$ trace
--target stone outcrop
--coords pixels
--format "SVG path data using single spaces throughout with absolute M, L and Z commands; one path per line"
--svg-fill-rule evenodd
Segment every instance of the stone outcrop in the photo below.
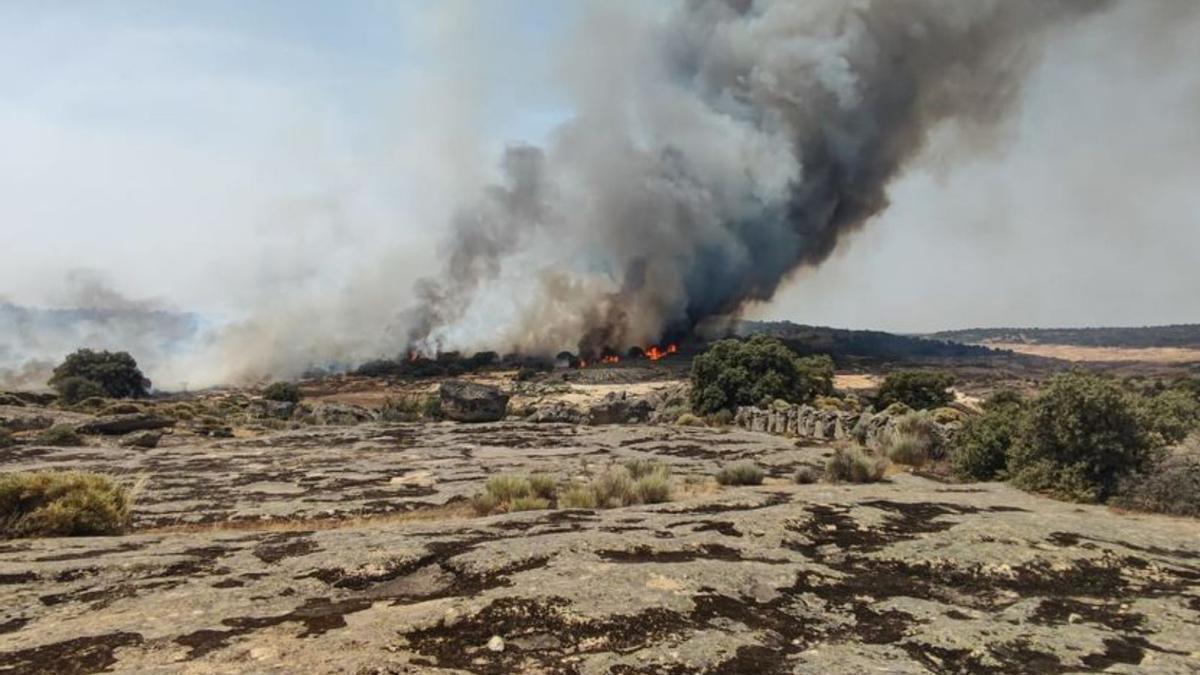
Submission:
M 132 414 L 106 415 L 78 424 L 75 428 L 76 432 L 83 434 L 121 435 L 136 431 L 161 429 L 173 426 L 176 422 L 172 418 L 146 413 L 134 413 Z
M 498 388 L 463 380 L 451 380 L 441 383 L 439 390 L 441 413 L 446 419 L 462 422 L 491 422 L 501 420 L 505 415 L 509 397 Z
M 876 413 L 870 411 L 858 412 L 829 409 L 822 409 L 807 405 L 791 405 L 793 406 L 768 409 L 747 406 L 739 407 L 734 419 L 734 425 L 747 430 L 777 435 L 826 441 L 840 440 L 854 437 L 868 446 L 878 445 L 885 441 L 901 414 L 897 412 L 887 411 Z M 956 425 L 950 424 L 936 424 L 943 437 L 948 439 Z

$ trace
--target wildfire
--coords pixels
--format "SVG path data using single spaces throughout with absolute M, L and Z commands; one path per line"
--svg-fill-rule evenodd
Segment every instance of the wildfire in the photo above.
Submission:
M 678 350 L 677 345 L 673 344 L 669 344 L 664 348 L 660 348 L 659 346 L 655 345 L 649 347 L 644 350 L 645 355 L 649 360 L 656 361 L 670 354 L 675 354 Z
M 619 363 L 620 357 L 616 355 L 605 355 L 600 358 L 600 363 L 609 364 L 614 364 Z

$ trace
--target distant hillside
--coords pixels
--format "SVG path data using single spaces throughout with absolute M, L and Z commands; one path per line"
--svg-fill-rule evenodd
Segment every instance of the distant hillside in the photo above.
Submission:
M 890 361 L 913 359 L 975 358 L 994 356 L 1007 353 L 985 347 L 922 337 L 907 336 L 879 331 L 854 330 L 802 325 L 789 322 L 770 322 L 744 321 L 737 326 L 738 335 L 765 334 L 780 338 L 797 351 L 804 354 L 827 353 L 836 358 L 849 357 L 876 359 Z
M 931 339 L 952 341 L 958 343 L 1014 343 L 1133 348 L 1176 347 L 1200 348 L 1200 324 L 1181 324 L 1162 326 L 1130 327 L 1061 328 L 984 328 L 944 331 L 923 336 Z

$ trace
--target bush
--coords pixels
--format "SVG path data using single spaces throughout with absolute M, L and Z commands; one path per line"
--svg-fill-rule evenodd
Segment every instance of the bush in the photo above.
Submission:
M 488 479 L 485 485 L 485 491 L 501 502 L 509 502 L 517 498 L 530 496 L 532 492 L 532 487 L 528 478 L 515 475 L 499 475 Z
M 94 351 L 89 349 L 80 349 L 66 357 L 63 363 L 56 367 L 48 383 L 66 398 L 61 387 L 67 379 L 79 377 L 92 382 L 99 386 L 107 396 L 115 398 L 125 398 L 146 396 L 151 383 L 141 372 L 132 356 L 127 352 Z
M 301 399 L 301 393 L 297 385 L 287 382 L 276 382 L 267 386 L 262 392 L 262 397 L 267 400 L 282 402 L 298 403 Z
M 542 510 L 550 508 L 551 502 L 547 499 L 541 497 L 531 496 L 515 498 L 508 504 L 507 512 L 514 512 L 536 510 Z
M 1167 389 L 1145 399 L 1142 408 L 1142 413 L 1150 431 L 1157 434 L 1162 444 L 1175 444 L 1182 441 L 1200 426 L 1200 403 L 1188 392 L 1178 389 Z
M 710 414 L 722 410 L 735 411 L 739 405 L 765 405 L 777 399 L 795 403 L 809 402 L 817 395 L 832 393 L 833 362 L 826 356 L 800 357 L 778 340 L 767 336 L 758 335 L 746 340 L 729 339 L 720 341 L 694 360 L 691 377 L 692 386 L 690 401 L 693 411 L 700 414 Z
M 12 432 L 8 428 L 0 427 L 0 448 L 6 448 L 11 447 L 16 444 L 16 440 Z
M 717 427 L 726 427 L 731 425 L 735 416 L 729 409 L 722 409 L 706 417 L 705 422 L 708 426 Z
M 1119 492 L 1113 502 L 1125 508 L 1184 516 L 1200 517 L 1200 443 L 1194 442 L 1189 446 L 1169 455 L 1149 468 L 1145 473 L 1132 476 L 1122 481 Z
M 750 462 L 739 462 L 722 469 L 716 474 L 716 479 L 719 484 L 724 486 L 745 485 L 760 485 L 763 481 L 765 475 L 762 469 Z
M 941 459 L 943 451 L 941 434 L 932 415 L 925 411 L 906 414 L 897 419 L 885 448 L 885 455 L 894 462 L 914 466 L 921 466 L 931 459 Z
M 635 480 L 648 475 L 658 472 L 669 473 L 669 471 L 663 463 L 657 460 L 637 458 L 625 461 L 621 464 L 630 474 Z
M 54 386 L 63 402 L 69 405 L 75 405 L 89 399 L 103 399 L 107 394 L 104 388 L 95 382 L 82 377 L 73 376 L 60 379 Z
M 992 400 L 985 404 L 983 414 L 968 418 L 954 436 L 950 453 L 951 467 L 956 476 L 964 480 L 988 481 L 997 478 L 1006 468 L 1009 450 L 1017 440 L 1021 432 L 1025 413 L 1025 405 L 1022 400 L 1005 398 L 998 401 Z
M 1139 408 L 1140 398 L 1124 390 L 1112 379 L 1080 372 L 1056 375 L 1031 405 L 1018 442 L 1010 449 L 1007 466 L 1014 484 L 1027 489 L 1048 492 L 1079 501 L 1102 501 L 1114 493 L 1120 480 L 1129 474 L 1144 471 L 1153 458 L 1154 440 Z
M 955 396 L 947 390 L 955 383 L 955 378 L 949 373 L 933 371 L 911 370 L 895 372 L 887 376 L 879 391 L 877 401 L 878 407 L 886 407 L 898 401 L 914 409 L 925 409 L 942 407 L 952 402 Z
M 849 450 L 837 449 L 828 461 L 826 467 L 826 474 L 832 482 L 868 483 L 879 481 L 883 476 L 888 464 L 886 459 L 873 457 L 860 449 L 855 448 Z
M 612 508 L 630 505 L 637 503 L 637 496 L 633 479 L 628 470 L 623 467 L 615 467 L 607 470 L 594 479 L 590 486 L 594 496 L 595 502 L 598 508 Z
M 819 477 L 816 470 L 809 466 L 803 466 L 799 468 L 794 476 L 794 481 L 798 484 L 811 484 L 817 482 Z
M 664 468 L 637 478 L 634 484 L 634 492 L 639 503 L 646 504 L 662 503 L 670 501 L 671 493 L 668 474 Z
M 122 534 L 128 527 L 132 500 L 128 491 L 105 476 L 78 472 L 20 472 L 0 475 L 0 535 L 4 538 L 39 536 L 85 536 Z
M 72 426 L 64 424 L 55 425 L 41 432 L 36 438 L 36 442 L 41 445 L 61 447 L 75 447 L 83 445 L 83 439 L 77 434 Z
M 704 419 L 694 414 L 685 412 L 677 417 L 675 420 L 675 424 L 682 426 L 688 426 L 701 427 L 707 425 Z
M 593 509 L 597 508 L 597 502 L 595 494 L 587 485 L 573 485 L 558 494 L 557 502 L 558 508 L 571 509 Z
M 557 489 L 557 482 L 554 477 L 547 474 L 534 474 L 529 477 L 530 492 L 534 496 L 546 500 L 552 500 L 555 496 Z

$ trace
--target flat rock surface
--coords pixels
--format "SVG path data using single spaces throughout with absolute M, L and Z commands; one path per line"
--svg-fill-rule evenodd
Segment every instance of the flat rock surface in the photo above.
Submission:
M 154 450 L 121 448 L 113 438 L 85 448 L 16 447 L 0 453 L 0 470 L 67 468 L 101 471 L 142 483 L 133 534 L 120 537 L 0 541 L 0 672 L 347 672 L 756 673 L 1197 672 L 1200 668 L 1200 522 L 1044 500 L 1000 484 L 949 485 L 902 473 L 876 485 L 793 485 L 788 478 L 802 465 L 818 465 L 831 450 L 749 432 L 652 426 L 577 427 L 503 422 L 492 424 L 376 424 L 279 432 L 253 438 L 207 439 L 168 434 Z M 670 464 L 678 492 L 675 502 L 602 511 L 559 509 L 476 518 L 463 504 L 492 474 L 546 472 L 564 479 L 591 475 L 614 461 L 649 456 Z M 770 476 L 763 486 L 719 488 L 708 479 L 719 467 L 742 458 L 757 461 Z

